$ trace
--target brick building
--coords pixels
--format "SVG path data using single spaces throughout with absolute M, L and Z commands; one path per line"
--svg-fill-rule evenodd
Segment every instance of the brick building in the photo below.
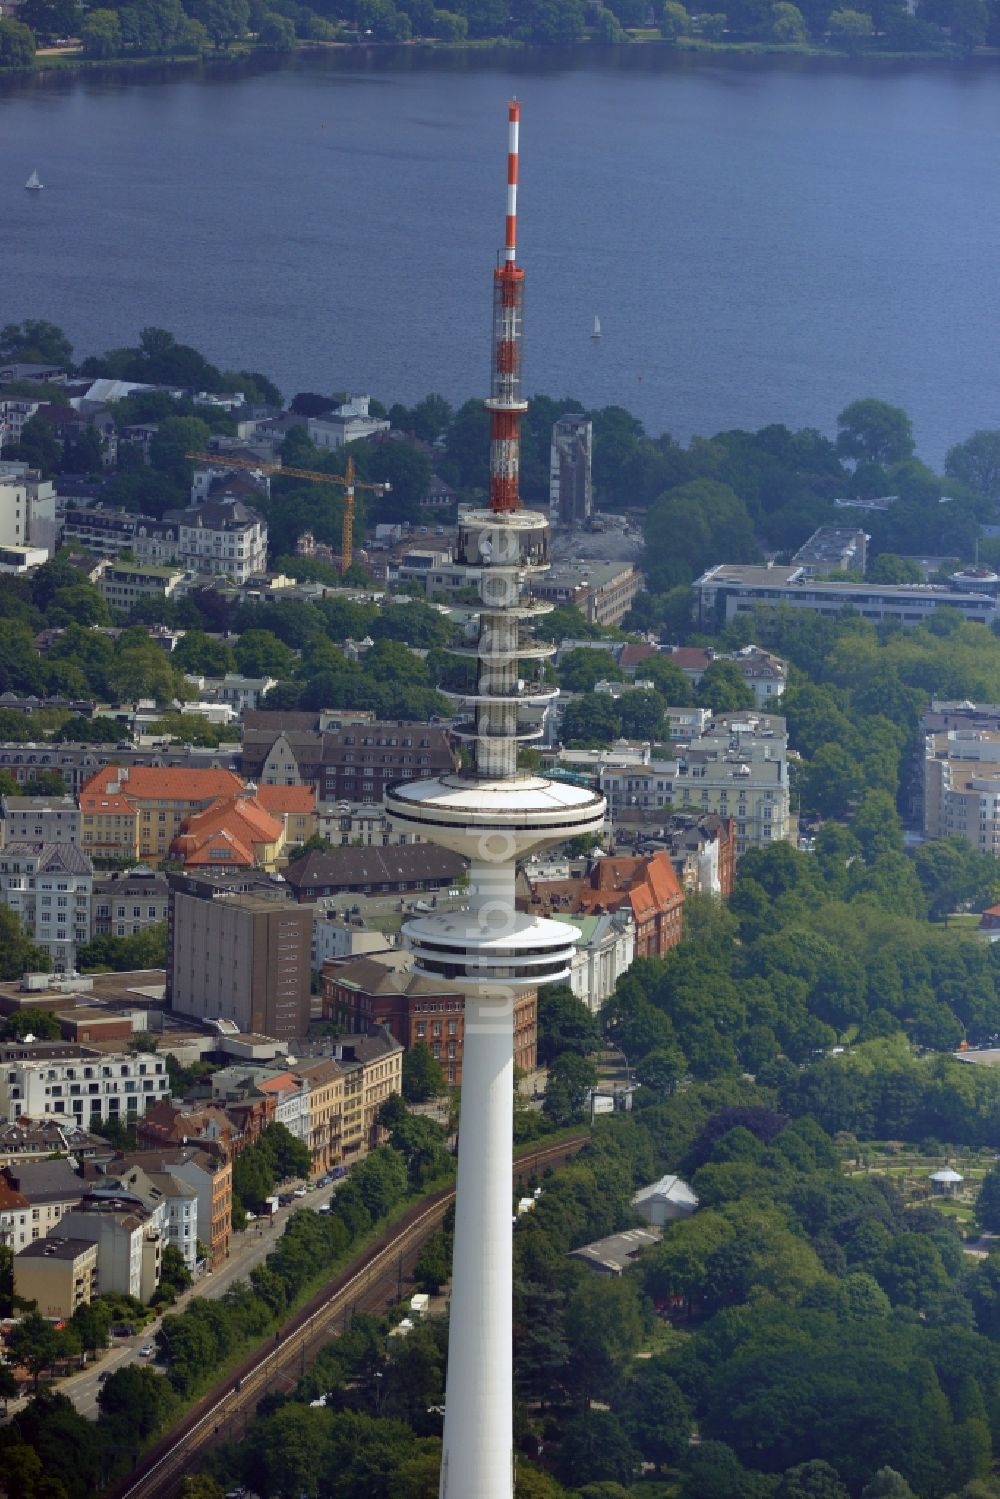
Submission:
M 461 1086 L 465 997 L 448 986 L 419 976 L 406 969 L 391 968 L 375 959 L 361 958 L 350 963 L 325 963 L 322 977 L 324 1018 L 349 1031 L 363 1031 L 373 1025 L 385 1026 L 406 1051 L 422 1040 L 440 1063 L 450 1086 Z M 528 1073 L 537 1066 L 537 992 L 527 991 L 518 995 L 515 1002 L 514 1029 L 515 1065 Z
M 597 859 L 586 876 L 554 881 L 539 881 L 526 886 L 526 880 L 519 880 L 518 907 L 533 914 L 554 915 L 595 915 L 626 908 L 630 910 L 635 926 L 635 957 L 662 957 L 681 940 L 684 895 L 669 856 L 664 850 L 651 856 L 609 857 Z

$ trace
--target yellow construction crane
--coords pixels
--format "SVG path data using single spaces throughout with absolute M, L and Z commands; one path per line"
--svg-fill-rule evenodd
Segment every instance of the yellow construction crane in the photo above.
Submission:
M 368 490 L 380 496 L 392 490 L 389 482 L 372 483 L 356 480 L 354 459 L 349 454 L 344 476 L 232 457 L 217 453 L 192 451 L 185 454 L 188 459 L 205 463 L 220 469 L 241 469 L 253 472 L 298 478 L 313 482 L 341 486 L 345 491 L 345 505 L 342 526 L 341 571 L 346 573 L 351 564 L 353 553 L 353 529 L 356 489 Z

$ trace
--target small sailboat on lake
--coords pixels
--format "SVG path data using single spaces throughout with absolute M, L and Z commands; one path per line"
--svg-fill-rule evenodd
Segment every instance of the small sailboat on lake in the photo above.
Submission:
M 26 190 L 35 192 L 43 190 L 43 184 L 39 178 L 37 170 L 33 170 L 25 185 Z
M 599 317 L 595 314 L 593 322 L 592 339 L 598 339 L 602 336 L 601 331 L 601 326 Z

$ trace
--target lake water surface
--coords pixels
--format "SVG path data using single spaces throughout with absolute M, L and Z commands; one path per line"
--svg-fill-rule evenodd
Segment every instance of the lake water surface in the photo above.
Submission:
M 1000 426 L 1000 70 L 987 66 L 838 65 L 812 61 L 689 57 L 660 48 L 559 53 L 311 54 L 280 63 L 63 77 L 0 86 L 0 323 L 40 315 L 66 327 L 79 355 L 134 341 L 143 324 L 163 325 L 225 367 L 262 368 L 286 391 L 348 387 L 409 402 L 434 389 L 457 401 L 487 390 L 490 272 L 503 230 L 506 99 L 515 93 L 522 101 L 521 250 L 527 273 L 526 368 L 528 388 L 632 408 L 653 432 L 694 433 L 780 421 L 830 430 L 846 401 L 868 393 L 901 404 L 912 414 L 922 455 L 937 463 L 949 444 L 981 426 Z M 36 167 L 47 189 L 30 195 L 22 185 Z M 589 338 L 595 313 L 604 337 Z

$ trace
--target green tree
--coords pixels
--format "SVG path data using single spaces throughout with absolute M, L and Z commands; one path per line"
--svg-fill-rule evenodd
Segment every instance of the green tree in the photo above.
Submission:
M 1000 1232 L 1000 1167 L 995 1166 L 984 1175 L 976 1203 L 976 1219 L 982 1231 L 991 1233 Z
M 3 18 L 0 22 L 0 69 L 24 70 L 33 67 L 35 55 L 35 38 L 30 28 L 21 21 Z
M 861 463 L 871 463 L 886 466 L 911 458 L 915 447 L 910 420 L 902 409 L 872 398 L 867 398 L 850 403 L 838 416 L 837 448 L 842 455 Z M 836 40 L 862 42 L 872 36 L 871 17 L 861 12 L 849 10 L 834 10 L 829 19 L 830 34 Z
M 8 1348 L 12 1361 L 26 1368 L 33 1377 L 36 1390 L 41 1373 L 52 1366 L 58 1359 L 63 1349 L 63 1342 L 55 1326 L 35 1311 L 26 1314 L 12 1330 L 8 1339 Z
M 848 1491 L 841 1481 L 836 1469 L 823 1460 L 813 1460 L 786 1470 L 775 1492 L 774 1499 L 850 1499 Z
M 948 451 L 945 461 L 945 472 L 947 476 L 967 485 L 970 489 L 995 501 L 1000 499 L 1000 430 L 979 430 L 963 442 L 955 445 Z
M 9 323 L 0 328 L 0 360 L 9 361 L 46 363 L 71 368 L 73 349 L 64 331 L 56 325 L 42 320 L 28 319 L 19 324 Z
M 696 690 L 696 700 L 700 706 L 707 707 L 715 714 L 752 709 L 755 703 L 753 691 L 744 680 L 738 665 L 732 661 L 717 659 L 709 663 Z
M 667 654 L 661 654 L 642 661 L 639 673 L 643 679 L 652 681 L 654 687 L 671 707 L 691 707 L 695 701 L 691 682 L 674 660 Z M 688 603 L 688 613 L 690 613 L 690 603 Z
M 574 1122 L 580 1117 L 585 1106 L 589 1091 L 597 1085 L 597 1070 L 589 1060 L 572 1052 L 564 1052 L 557 1056 L 549 1067 L 543 1106 L 544 1115 L 558 1128 Z
M 802 45 L 807 42 L 808 36 L 801 10 L 795 5 L 783 0 L 777 0 L 772 9 L 771 36 L 774 41 L 787 45 Z
M 562 738 L 568 748 L 606 746 L 619 735 L 620 723 L 616 707 L 609 696 L 586 692 L 574 701 L 567 704 L 562 717 Z
M 676 41 L 678 37 L 687 35 L 690 29 L 690 19 L 687 9 L 677 0 L 664 0 L 660 16 L 660 35 L 667 40 Z
M 14 456 L 40 470 L 46 479 L 61 470 L 62 464 L 62 449 L 51 425 L 40 413 L 36 413 L 23 425 L 19 441 L 12 450 Z M 19 67 L 25 64 L 11 64 Z M 79 582 L 79 572 L 75 580 Z
M 259 33 L 259 40 L 262 45 L 272 50 L 286 52 L 294 50 L 297 44 L 294 24 L 285 16 L 272 12 L 266 12 Z
M 600 1029 L 595 1018 L 584 1003 L 565 985 L 549 985 L 540 988 L 538 994 L 537 1025 L 537 1054 L 540 1065 L 547 1065 L 563 1052 L 573 1052 L 581 1056 L 587 1056 L 599 1047 L 601 1039 Z
M 443 1095 L 448 1088 L 442 1067 L 425 1042 L 419 1041 L 405 1052 L 403 1058 L 403 1096 L 410 1103 L 425 1102 Z
M 150 445 L 150 462 L 153 468 L 184 487 L 189 489 L 194 465 L 185 455 L 190 451 L 204 451 L 208 445 L 210 429 L 206 422 L 196 417 L 167 417 L 160 423 Z M 222 9 L 239 5 L 243 0 L 204 0 L 208 5 Z
M 670 1372 L 669 1362 L 662 1358 L 654 1358 L 637 1364 L 635 1374 L 626 1391 L 626 1410 L 632 1438 L 646 1460 L 658 1465 L 676 1462 L 687 1449 L 692 1425 L 692 1416 L 689 1404 Z
M 196 20 L 202 22 L 216 49 L 224 48 L 245 35 L 249 21 L 249 9 L 248 0 L 192 0 L 190 12 Z
M 88 12 L 80 30 L 80 35 L 84 53 L 90 57 L 99 58 L 115 57 L 121 53 L 123 45 L 121 27 L 118 14 L 115 10 L 99 8 Z
M 887 552 L 883 552 L 876 556 L 867 567 L 866 578 L 868 582 L 879 584 L 923 583 L 923 575 L 920 568 L 913 559 Z
M 590 693 L 598 680 L 623 681 L 624 674 L 610 651 L 598 647 L 590 648 L 579 647 L 566 652 L 561 658 L 558 670 L 560 686 L 566 691 L 577 693 Z

